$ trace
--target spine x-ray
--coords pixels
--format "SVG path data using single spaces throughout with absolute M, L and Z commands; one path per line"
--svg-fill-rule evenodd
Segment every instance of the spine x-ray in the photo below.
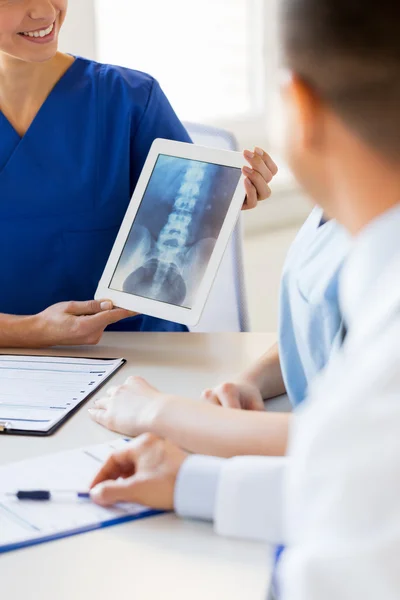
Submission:
M 191 309 L 241 176 L 241 169 L 161 155 L 158 159 L 118 264 L 111 283 L 112 289 Z

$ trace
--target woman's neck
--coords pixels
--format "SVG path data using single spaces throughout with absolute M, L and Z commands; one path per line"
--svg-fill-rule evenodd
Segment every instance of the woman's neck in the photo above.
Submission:
M 0 53 L 0 109 L 21 137 L 25 134 L 44 102 L 55 85 L 74 61 L 73 57 L 59 53 L 57 53 L 54 58 L 44 63 L 28 63 Z

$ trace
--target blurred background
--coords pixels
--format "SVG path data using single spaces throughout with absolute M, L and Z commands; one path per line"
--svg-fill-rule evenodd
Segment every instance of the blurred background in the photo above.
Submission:
M 303 197 L 280 155 L 283 119 L 279 97 L 279 48 L 277 42 L 277 0 L 150 0 L 69 0 L 70 10 L 63 34 L 61 49 L 66 52 L 147 72 L 159 81 L 181 120 L 223 128 L 235 135 L 240 148 L 253 148 L 256 144 L 268 151 L 280 167 L 280 173 L 272 185 L 273 197 L 257 209 L 243 214 L 244 237 L 243 252 L 251 331 L 277 331 L 279 281 L 284 260 L 289 246 L 311 209 L 309 201 Z

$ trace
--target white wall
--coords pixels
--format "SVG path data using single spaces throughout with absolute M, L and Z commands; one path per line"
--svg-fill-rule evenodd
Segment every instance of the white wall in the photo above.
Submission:
M 95 21 L 94 0 L 69 0 L 69 11 L 61 34 L 60 43 L 60 50 L 62 51 L 92 59 L 96 58 Z

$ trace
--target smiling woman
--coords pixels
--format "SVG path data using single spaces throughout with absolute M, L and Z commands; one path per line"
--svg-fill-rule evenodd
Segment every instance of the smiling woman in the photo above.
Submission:
M 30 40 L 36 43 L 47 43 L 55 38 L 55 23 L 53 23 L 45 29 L 38 30 L 34 31 L 25 32 L 18 34 L 31 38 L 35 38 Z
M 96 303 L 91 301 L 151 145 L 157 137 L 187 142 L 191 140 L 156 81 L 150 76 L 134 70 L 107 65 L 58 52 L 59 35 L 67 14 L 68 0 L 0 0 L 0 257 L 1 296 L 0 301 L 0 346 L 43 346 L 59 344 L 96 343 L 107 326 L 113 325 L 125 330 L 168 331 L 187 331 L 184 326 L 140 315 L 133 317 L 124 311 L 112 309 L 109 302 Z M 250 162 L 255 170 L 247 179 L 248 202 L 254 205 L 270 193 L 266 182 L 273 178 L 263 159 L 254 155 Z
M 52 57 L 57 48 L 56 42 L 65 17 L 67 6 L 67 0 L 39 3 L 28 11 L 26 4 L 23 0 L 0 1 L 1 19 L 1 50 L 22 60 L 46 60 Z M 18 43 L 17 36 L 22 37 L 24 41 L 47 46 L 40 57 L 37 53 L 33 56 L 28 46 L 24 47 Z

